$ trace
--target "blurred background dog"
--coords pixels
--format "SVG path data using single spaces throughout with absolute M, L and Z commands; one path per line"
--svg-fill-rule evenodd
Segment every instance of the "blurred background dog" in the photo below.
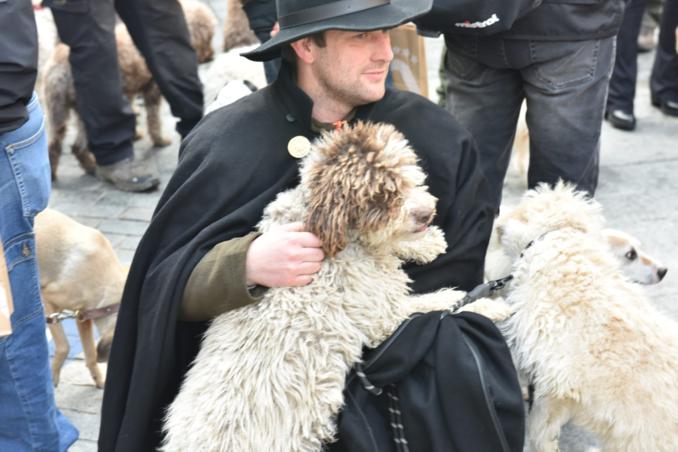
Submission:
M 67 310 L 80 313 L 76 321 L 85 357 L 85 363 L 97 388 L 104 388 L 104 378 L 96 362 L 107 362 L 113 337 L 119 304 L 129 268 L 121 264 L 109 240 L 98 230 L 81 224 L 54 209 L 46 209 L 35 217 L 35 230 L 42 299 L 47 315 Z M 61 322 L 47 324 L 55 342 L 55 352 L 52 364 L 52 376 L 55 387 L 59 382 L 61 368 L 69 352 L 70 347 Z M 95 346 L 93 329 L 95 324 L 101 338 Z

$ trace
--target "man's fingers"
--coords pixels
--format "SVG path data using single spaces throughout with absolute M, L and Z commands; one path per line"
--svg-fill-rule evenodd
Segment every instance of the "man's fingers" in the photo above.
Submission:
M 324 259 L 325 255 L 321 248 L 306 248 L 302 248 L 302 249 L 298 256 L 299 259 L 304 262 L 320 262 Z
M 297 272 L 299 276 L 304 275 L 304 276 L 308 275 L 312 275 L 316 273 L 320 270 L 321 266 L 321 262 L 304 262 L 299 265 Z
M 299 233 L 294 235 L 294 239 L 298 242 L 295 242 L 303 247 L 318 248 L 322 247 L 322 242 L 313 234 L 309 232 L 305 231 L 303 223 L 299 222 L 293 222 L 295 223 L 290 223 L 280 226 L 280 230 L 288 232 L 294 232 Z
M 303 286 L 310 284 L 313 280 L 313 276 L 309 275 L 298 275 L 290 284 L 290 286 L 296 287 Z
M 296 238 L 297 242 L 295 242 L 305 250 L 317 250 L 321 251 L 322 246 L 322 242 L 312 233 L 303 232 L 298 234 Z

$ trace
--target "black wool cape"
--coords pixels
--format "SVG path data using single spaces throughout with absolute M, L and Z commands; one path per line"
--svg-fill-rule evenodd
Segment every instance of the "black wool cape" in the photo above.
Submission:
M 178 322 L 178 313 L 184 288 L 195 265 L 215 244 L 250 233 L 260 219 L 263 209 L 281 192 L 298 184 L 298 161 L 287 153 L 287 142 L 299 134 L 313 140 L 317 135 L 310 129 L 312 102 L 296 85 L 290 68 L 284 65 L 275 83 L 205 117 L 183 142 L 178 166 L 159 202 L 134 257 L 124 292 L 108 367 L 98 450 L 128 452 L 155 450 L 160 443 L 163 411 L 177 393 L 184 375 L 198 351 L 201 337 L 207 326 L 207 322 Z M 409 266 L 405 269 L 413 280 L 412 288 L 415 293 L 429 292 L 444 287 L 455 286 L 468 290 L 483 280 L 483 262 L 494 215 L 472 138 L 446 112 L 422 97 L 410 93 L 388 90 L 383 100 L 357 108 L 355 119 L 391 123 L 407 137 L 419 157 L 431 191 L 438 199 L 436 224 L 444 230 L 448 244 L 448 252 L 426 266 Z M 235 382 L 214 382 L 218 384 L 239 384 Z

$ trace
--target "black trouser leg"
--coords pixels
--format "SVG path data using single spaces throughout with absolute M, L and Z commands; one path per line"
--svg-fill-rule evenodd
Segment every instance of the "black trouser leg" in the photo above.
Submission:
M 630 0 L 626 8 L 623 21 L 617 37 L 616 56 L 613 73 L 610 80 L 607 104 L 607 110 L 619 109 L 627 113 L 634 113 L 634 102 L 637 74 L 638 37 L 645 8 L 645 0 Z
M 278 57 L 267 61 L 263 61 L 265 75 L 267 83 L 273 83 L 277 79 L 280 68 L 281 62 L 281 58 Z M 255 31 L 255 34 L 259 40 L 263 43 L 268 39 L 270 39 L 270 31 L 266 32 L 259 32 Z
M 270 33 L 277 20 L 276 8 L 274 0 L 250 0 L 244 4 L 243 9 L 247 16 L 251 28 L 262 44 L 270 39 Z M 263 62 L 266 79 L 269 84 L 276 80 L 279 72 L 281 62 L 281 58 L 276 58 Z
M 676 53 L 676 40 L 675 31 L 678 26 L 678 0 L 666 0 L 664 6 L 657 49 L 651 77 L 650 85 L 652 97 L 655 101 L 671 101 L 678 102 L 678 56 Z
M 112 1 L 103 1 L 90 2 L 86 11 L 76 13 L 60 10 L 56 7 L 51 7 L 61 41 L 70 46 L 70 61 L 76 96 L 77 108 L 86 129 L 90 151 L 94 154 L 98 164 L 105 165 L 111 164 L 133 155 L 133 142 L 135 127 L 135 117 L 126 98 L 123 96 L 114 35 L 115 15 Z
M 177 0 L 115 0 L 116 10 L 126 25 L 136 45 L 142 53 L 151 72 L 163 95 L 169 103 L 172 114 L 180 119 L 175 128 L 184 138 L 203 115 L 203 97 L 202 86 L 197 74 L 197 59 L 195 51 L 191 46 L 188 30 L 182 8 Z

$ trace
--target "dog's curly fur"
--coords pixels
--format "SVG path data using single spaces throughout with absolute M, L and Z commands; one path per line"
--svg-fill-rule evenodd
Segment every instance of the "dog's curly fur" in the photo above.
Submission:
M 49 137 L 48 142 L 52 179 L 56 180 L 59 161 L 71 111 L 77 114 L 75 92 L 69 60 L 70 47 L 58 43 L 45 65 L 43 84 Z M 118 62 L 121 73 L 123 93 L 134 108 L 135 98 L 140 95 L 144 100 L 148 132 L 154 146 L 161 147 L 169 145 L 171 140 L 163 136 L 160 115 L 162 95 L 149 70 L 144 59 L 135 46 L 131 37 L 123 24 L 118 24 L 115 29 Z M 203 58 L 213 58 L 213 53 L 211 43 L 216 23 L 214 16 L 207 6 L 193 0 L 182 0 L 181 4 L 184 9 L 192 43 L 201 63 Z M 78 116 L 76 137 L 71 150 L 86 173 L 94 174 L 96 162 L 87 145 L 87 137 L 82 121 Z M 142 136 L 138 128 L 137 138 Z
M 46 63 L 54 50 L 54 48 L 59 42 L 58 35 L 51 11 L 45 7 L 38 9 L 34 9 L 38 39 L 38 74 L 36 79 L 35 90 L 41 98 L 43 97 L 42 80 Z
M 225 52 L 238 47 L 251 45 L 260 42 L 250 28 L 249 20 L 242 7 L 249 1 L 247 0 L 227 0 L 227 12 L 223 27 L 223 45 L 222 50 Z
M 217 18 L 211 8 L 206 4 L 200 1 L 192 0 L 179 0 L 183 9 L 187 24 L 190 36 L 190 41 L 196 52 L 198 64 L 212 61 L 214 55 L 214 50 L 212 44 L 218 22 Z
M 646 298 L 639 286 L 629 281 L 621 272 L 618 263 L 598 233 L 602 221 L 599 205 L 565 185 L 561 184 L 552 190 L 544 186 L 524 197 L 514 217 L 510 212 L 501 222 L 504 226 L 499 240 L 508 250 L 518 250 L 512 273 L 514 277 L 506 300 L 515 314 L 502 326 L 518 367 L 535 385 L 533 406 L 528 418 L 528 438 L 537 451 L 557 451 L 560 428 L 570 420 L 599 435 L 607 451 L 671 451 L 678 442 L 678 324 L 661 315 Z
M 435 227 L 423 228 L 434 212 L 435 200 L 422 185 L 425 177 L 404 137 L 390 125 L 361 124 L 321 137 L 302 164 L 300 186 L 281 194 L 266 209 L 259 227 L 262 231 L 293 221 L 305 221 L 307 229 L 320 236 L 328 257 L 312 283 L 303 287 L 269 289 L 261 302 L 218 316 L 206 332 L 200 351 L 166 417 L 164 451 L 200 450 L 205 451 L 241 450 L 254 451 L 318 451 L 335 437 L 335 418 L 343 404 L 343 389 L 347 372 L 360 359 L 362 347 L 379 345 L 410 313 L 448 309 L 464 294 L 450 289 L 419 296 L 409 295 L 408 278 L 400 266 L 405 259 L 428 263 L 447 248 L 441 230 Z

